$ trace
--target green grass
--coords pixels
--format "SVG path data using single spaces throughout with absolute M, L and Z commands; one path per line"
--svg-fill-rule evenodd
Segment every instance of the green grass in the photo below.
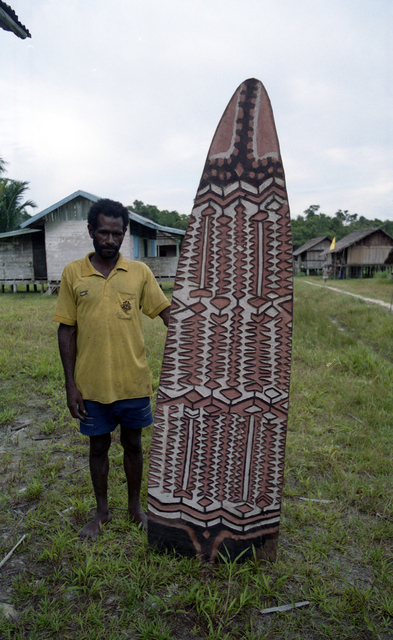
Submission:
M 339 279 L 332 279 L 330 276 L 325 285 L 358 294 L 368 298 L 379 299 L 390 304 L 392 300 L 393 288 L 393 280 L 389 271 L 376 273 L 373 278 Z M 323 277 L 310 277 L 303 275 L 305 279 L 319 284 L 323 284 Z M 297 276 L 295 280 L 300 280 Z
M 202 565 L 195 559 L 158 554 L 148 549 L 146 535 L 126 519 L 126 483 L 122 467 L 122 452 L 117 433 L 110 451 L 109 495 L 114 517 L 96 543 L 82 542 L 77 535 L 94 507 L 88 467 L 88 445 L 67 412 L 56 339 L 56 326 L 51 320 L 56 299 L 38 294 L 0 295 L 0 329 L 2 349 L 0 362 L 0 561 L 24 534 L 28 536 L 1 570 L 0 600 L 8 599 L 20 615 L 16 621 L 0 619 L 0 638 L 38 640 L 49 638 L 88 640 L 129 638 L 155 640 L 183 639 L 234 640 L 392 639 L 393 635 L 393 392 L 393 356 L 392 313 L 322 287 L 311 287 L 300 277 L 295 283 L 293 362 L 282 518 L 277 562 L 272 564 L 255 559 L 234 565 L 224 559 L 215 567 Z M 165 333 L 161 320 L 144 319 L 148 355 L 155 391 L 158 385 Z M 261 608 L 308 600 L 311 606 L 283 613 L 260 615 Z M 143 434 L 145 462 L 142 502 L 147 505 L 147 467 L 152 428 Z M 370 298 L 368 281 L 343 281 L 353 291 Z

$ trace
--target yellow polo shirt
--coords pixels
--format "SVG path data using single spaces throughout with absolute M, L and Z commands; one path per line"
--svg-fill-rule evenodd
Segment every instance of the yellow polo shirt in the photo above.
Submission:
M 125 260 L 121 254 L 115 267 L 107 278 L 98 272 L 90 262 L 91 252 L 83 259 L 73 261 L 64 268 L 58 299 L 53 320 L 71 326 L 77 326 L 77 354 L 75 372 L 75 382 L 84 399 L 91 400 L 106 404 L 119 400 L 151 396 L 152 390 L 142 330 L 140 309 L 147 316 L 154 318 L 170 304 L 157 283 L 152 271 L 142 262 Z

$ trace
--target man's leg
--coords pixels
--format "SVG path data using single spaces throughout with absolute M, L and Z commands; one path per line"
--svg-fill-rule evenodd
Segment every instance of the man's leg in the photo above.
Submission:
M 91 477 L 97 504 L 97 509 L 94 518 L 81 530 L 80 535 L 82 538 L 86 537 L 96 541 L 97 536 L 101 531 L 101 525 L 110 521 L 112 516 L 108 509 L 107 496 L 107 491 L 109 464 L 108 452 L 111 444 L 111 436 L 108 432 L 107 434 L 90 437 L 90 453 L 89 460 Z
M 141 510 L 140 503 L 140 494 L 143 466 L 143 458 L 141 438 L 142 429 L 132 429 L 121 426 L 121 441 L 124 451 L 124 468 L 126 476 L 128 488 L 128 508 L 130 519 L 135 522 L 142 524 L 145 530 L 147 530 L 147 515 Z

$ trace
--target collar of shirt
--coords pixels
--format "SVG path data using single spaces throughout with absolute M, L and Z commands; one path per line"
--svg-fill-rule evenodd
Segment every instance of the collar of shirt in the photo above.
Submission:
M 97 271 L 93 266 L 90 260 L 91 256 L 93 256 L 95 252 L 91 252 L 85 256 L 82 266 L 81 273 L 82 277 L 85 277 L 93 275 L 97 275 Z M 114 269 L 115 270 L 121 269 L 128 272 L 128 261 L 123 257 L 121 253 L 119 253 L 119 257 Z

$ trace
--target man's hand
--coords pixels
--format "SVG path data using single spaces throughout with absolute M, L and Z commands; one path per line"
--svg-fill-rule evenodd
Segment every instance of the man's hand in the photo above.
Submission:
M 67 402 L 68 408 L 73 418 L 79 419 L 83 421 L 85 418 L 87 413 L 85 409 L 83 398 L 80 392 L 75 385 L 76 384 L 66 386 Z
M 163 321 L 166 327 L 168 327 L 169 320 L 170 316 L 170 311 L 171 307 L 169 306 L 162 311 L 159 314 Z
M 76 359 L 76 345 L 77 327 L 63 324 L 59 324 L 58 336 L 59 348 L 65 376 L 65 383 L 67 398 L 67 404 L 73 418 L 84 420 L 86 416 L 86 412 L 82 395 L 76 386 L 74 378 L 74 371 Z

